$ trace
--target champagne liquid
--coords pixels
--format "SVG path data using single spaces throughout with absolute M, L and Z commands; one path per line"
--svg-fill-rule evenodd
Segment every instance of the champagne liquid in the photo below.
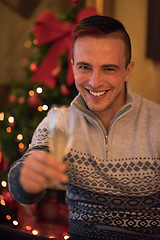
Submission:
M 64 157 L 67 153 L 68 152 L 72 141 L 70 140 L 72 139 L 71 135 L 64 133 L 63 133 L 59 131 L 53 131 L 52 136 L 49 137 L 49 145 L 51 153 L 57 158 L 57 160 L 62 162 Z M 58 182 L 58 181 L 55 180 L 49 184 L 48 187 L 49 188 L 51 189 L 66 190 L 66 186 L 65 185 Z
M 67 149 L 68 147 L 69 138 L 71 137 L 69 134 L 63 133 L 59 131 L 53 131 L 52 135 L 49 140 L 49 143 L 50 147 L 49 145 L 52 154 L 58 159 L 56 160 L 63 161 L 63 159 L 65 155 L 69 149 Z

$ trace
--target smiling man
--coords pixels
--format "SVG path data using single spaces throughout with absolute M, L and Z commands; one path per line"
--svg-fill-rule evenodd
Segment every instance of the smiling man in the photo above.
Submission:
M 72 61 L 75 83 L 79 93 L 67 110 L 59 109 L 59 118 L 57 122 L 58 131 L 65 132 L 68 120 L 68 113 L 73 109 L 75 117 L 74 138 L 72 147 L 62 163 L 49 153 L 48 134 L 48 126 L 52 110 L 50 110 L 47 116 L 39 125 L 34 134 L 30 147 L 21 159 L 14 163 L 9 172 L 9 189 L 15 199 L 21 203 L 28 204 L 36 202 L 43 196 L 46 186 L 55 180 L 66 185 L 66 199 L 69 209 L 69 217 L 70 225 L 68 230 L 71 240 L 147 240 L 160 239 L 160 122 L 160 106 L 133 93 L 128 83 L 134 64 L 131 60 L 131 45 L 129 36 L 122 24 L 115 19 L 103 16 L 92 16 L 82 20 L 75 28 L 72 36 L 74 40 L 73 45 L 73 57 Z
M 132 71 L 133 63 L 129 63 L 126 67 L 126 60 L 125 49 L 126 47 L 124 41 L 120 38 L 121 32 L 119 34 L 119 39 L 118 37 L 118 33 L 114 34 L 112 33 L 107 35 L 89 36 L 85 36 L 78 38 L 74 44 L 74 55 L 73 68 L 76 86 L 86 103 L 89 109 L 93 112 L 100 118 L 106 129 L 108 132 L 109 125 L 115 114 L 126 102 L 126 90 L 125 83 L 128 81 Z

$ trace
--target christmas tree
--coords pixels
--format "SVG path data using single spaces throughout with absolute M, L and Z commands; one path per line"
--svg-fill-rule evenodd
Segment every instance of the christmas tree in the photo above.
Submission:
M 68 211 L 64 201 L 65 195 L 64 191 L 48 190 L 46 195 L 39 204 L 30 206 L 22 206 L 16 202 L 8 191 L 7 182 L 7 177 L 9 169 L 12 163 L 21 157 L 29 146 L 34 131 L 37 126 L 46 115 L 52 104 L 69 105 L 73 98 L 78 94 L 74 84 L 74 80 L 70 61 L 72 49 L 72 41 L 69 37 L 75 23 L 80 21 L 84 17 L 95 14 L 95 8 L 88 8 L 81 11 L 76 7 L 76 1 L 72 1 L 74 5 L 69 10 L 66 14 L 62 14 L 57 19 L 49 10 L 45 11 L 40 15 L 35 24 L 33 33 L 31 33 L 30 39 L 24 43 L 31 48 L 33 53 L 28 60 L 28 63 L 23 67 L 27 77 L 22 81 L 13 81 L 10 93 L 8 97 L 8 101 L 5 106 L 5 111 L 0 113 L 0 184 L 0 200 L 3 216 L 0 222 L 16 228 L 18 224 L 18 229 L 37 235 L 51 236 L 55 236 L 59 239 L 67 239 L 67 235 L 66 231 L 68 224 L 67 219 L 68 215 Z M 21 225 L 18 220 L 22 215 L 26 217 Z M 49 228 L 49 232 L 42 231 Z M 56 229 L 60 229 L 58 233 Z

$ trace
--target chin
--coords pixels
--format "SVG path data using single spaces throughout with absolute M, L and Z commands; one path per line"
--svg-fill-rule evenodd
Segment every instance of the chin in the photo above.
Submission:
M 103 112 L 105 110 L 104 107 L 103 107 L 99 105 L 100 106 L 95 106 L 88 104 L 87 103 L 88 108 L 93 112 Z

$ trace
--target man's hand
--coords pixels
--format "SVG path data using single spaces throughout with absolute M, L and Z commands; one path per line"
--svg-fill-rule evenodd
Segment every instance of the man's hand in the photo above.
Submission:
M 65 183 L 69 180 L 65 173 L 66 169 L 66 164 L 64 163 L 58 162 L 51 154 L 41 151 L 35 150 L 28 156 L 24 162 L 24 165 L 21 170 L 20 178 L 20 182 L 23 188 L 27 193 L 36 194 L 44 190 L 51 182 L 55 180 L 61 183 Z

